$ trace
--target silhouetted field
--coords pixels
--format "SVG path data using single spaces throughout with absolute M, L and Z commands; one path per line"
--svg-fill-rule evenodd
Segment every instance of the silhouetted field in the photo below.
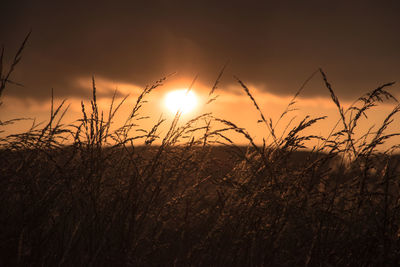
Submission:
M 100 112 L 96 102 L 96 87 L 93 79 L 93 98 L 89 106 L 82 103 L 82 118 L 73 125 L 61 124 L 62 106 L 52 107 L 49 124 L 36 127 L 25 133 L 1 138 L 0 163 L 0 266 L 295 266 L 394 266 L 399 264 L 400 246 L 400 193 L 399 156 L 394 155 L 397 145 L 381 151 L 378 146 L 396 134 L 386 134 L 386 129 L 399 109 L 398 104 L 380 125 L 357 137 L 354 132 L 365 113 L 387 98 L 398 101 L 385 89 L 392 84 L 384 85 L 362 96 L 349 109 L 344 110 L 327 80 L 324 71 L 319 70 L 341 118 L 329 136 L 304 135 L 303 131 L 324 118 L 305 118 L 296 124 L 289 125 L 284 133 L 276 133 L 276 123 L 265 117 L 250 91 L 242 81 L 238 81 L 260 114 L 260 121 L 266 124 L 266 142 L 262 145 L 255 144 L 250 133 L 231 122 L 206 113 L 185 123 L 180 123 L 180 113 L 176 115 L 165 134 L 160 135 L 158 130 L 165 122 L 161 120 L 150 129 L 139 129 L 140 119 L 137 115 L 148 94 L 164 80 L 145 88 L 122 126 L 112 131 L 111 124 L 120 105 L 113 100 L 108 112 Z M 237 132 L 247 139 L 249 146 L 238 146 L 228 138 L 230 132 Z M 320 140 L 319 145 L 306 152 L 302 151 L 309 140 Z M 281 116 L 289 116 L 301 88 Z M 8 76 L 1 73 L 2 82 L 1 93 L 8 81 Z M 211 100 L 218 83 L 219 77 L 210 92 Z M 69 145 L 62 145 L 67 137 Z M 12 122 L 0 122 L 2 126 Z

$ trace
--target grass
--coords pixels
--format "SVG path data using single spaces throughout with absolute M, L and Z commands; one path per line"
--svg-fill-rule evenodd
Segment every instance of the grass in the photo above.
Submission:
M 357 136 L 358 124 L 374 107 L 387 99 L 398 101 L 386 90 L 392 83 L 386 84 L 360 97 L 345 111 L 321 68 L 311 76 L 320 75 L 338 110 L 340 118 L 328 136 L 304 135 L 303 132 L 325 118 L 303 118 L 296 126 L 292 120 L 283 132 L 276 132 L 277 124 L 293 110 L 302 86 L 277 122 L 265 116 L 246 84 L 237 78 L 238 83 L 260 114 L 260 122 L 267 124 L 263 146 L 257 145 L 248 131 L 232 122 L 207 113 L 181 124 L 179 111 L 165 134 L 160 135 L 159 130 L 167 122 L 161 119 L 150 129 L 140 129 L 140 122 L 144 117 L 139 112 L 153 90 L 164 83 L 165 77 L 143 90 L 123 125 L 113 130 L 111 126 L 119 109 L 126 99 L 116 104 L 115 95 L 108 111 L 100 111 L 97 104 L 95 78 L 92 84 L 93 96 L 89 105 L 82 103 L 82 116 L 75 125 L 63 124 L 62 119 L 67 110 L 64 103 L 50 109 L 50 121 L 45 125 L 35 125 L 26 133 L 6 136 L 1 139 L 0 162 L 0 265 L 6 266 L 279 266 L 393 266 L 400 263 L 400 200 L 399 157 L 395 153 L 397 145 L 384 151 L 378 150 L 379 146 L 398 133 L 386 134 L 387 127 L 392 124 L 400 108 L 398 104 L 379 126 Z M 8 72 L 0 71 L 2 93 L 10 81 L 10 77 L 21 56 L 26 38 Z M 249 147 L 237 146 L 229 137 L 230 132 L 236 132 L 248 140 Z M 319 140 L 318 145 L 307 152 L 302 151 L 309 140 Z M 210 103 L 214 100 L 222 70 L 210 92 Z M 0 127 L 16 122 L 1 122 Z

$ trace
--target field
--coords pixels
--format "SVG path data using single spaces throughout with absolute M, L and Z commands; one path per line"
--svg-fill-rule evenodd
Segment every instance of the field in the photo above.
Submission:
M 304 135 L 303 132 L 324 118 L 305 118 L 297 124 L 289 125 L 284 133 L 275 132 L 276 124 L 264 116 L 250 90 L 241 80 L 236 79 L 260 114 L 260 121 L 266 125 L 266 143 L 259 145 L 254 142 L 250 133 L 231 122 L 207 113 L 181 124 L 179 111 L 164 135 L 159 134 L 159 126 L 166 122 L 161 120 L 150 129 L 140 129 L 140 118 L 136 115 L 154 88 L 162 85 L 164 79 L 144 89 L 124 124 L 115 130 L 110 126 L 121 103 L 113 103 L 105 114 L 97 108 L 95 80 L 93 78 L 93 97 L 90 105 L 82 105 L 82 116 L 77 125 L 62 124 L 63 105 L 52 107 L 48 124 L 35 127 L 25 133 L 1 137 L 0 164 L 0 266 L 392 266 L 400 264 L 400 193 L 399 158 L 396 145 L 383 151 L 377 148 L 397 133 L 385 133 L 400 108 L 396 99 L 387 90 L 391 84 L 386 84 L 362 96 L 349 108 L 344 111 L 323 70 L 316 74 L 322 77 L 341 118 L 328 136 Z M 397 102 L 394 109 L 381 124 L 362 135 L 356 136 L 357 123 L 372 109 L 387 99 Z M 9 81 L 9 75 L 19 60 L 23 45 L 9 71 L 1 74 L 1 95 Z M 249 145 L 244 147 L 235 144 L 228 137 L 229 132 L 236 132 L 248 140 Z M 289 116 L 302 87 L 281 117 Z M 308 140 L 319 140 L 318 146 L 309 148 L 304 145 Z M 218 86 L 219 77 L 210 92 L 210 100 Z M 13 122 L 2 121 L 1 127 Z

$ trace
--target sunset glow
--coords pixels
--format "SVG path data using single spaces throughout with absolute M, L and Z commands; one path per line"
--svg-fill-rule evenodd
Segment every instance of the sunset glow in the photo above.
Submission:
M 197 97 L 193 91 L 189 91 L 185 89 L 180 89 L 182 90 L 177 90 L 169 92 L 165 97 L 165 105 L 170 112 L 175 113 L 179 111 L 181 111 L 183 115 L 193 110 L 197 105 Z
M 3 0 L 1 4 L 0 29 L 0 266 L 215 266 L 399 266 L 400 244 L 400 44 L 399 25 L 400 1 L 238 1 L 95 1 L 55 1 Z

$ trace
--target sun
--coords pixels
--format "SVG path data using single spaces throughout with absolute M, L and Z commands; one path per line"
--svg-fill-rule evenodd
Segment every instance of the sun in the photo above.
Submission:
M 181 89 L 179 90 L 175 90 L 170 92 L 166 94 L 165 99 L 165 104 L 169 111 L 173 113 L 175 113 L 179 111 L 183 114 L 185 114 L 193 110 L 197 105 L 197 97 L 195 93 L 191 90 L 192 91 L 189 91 L 185 89 Z

